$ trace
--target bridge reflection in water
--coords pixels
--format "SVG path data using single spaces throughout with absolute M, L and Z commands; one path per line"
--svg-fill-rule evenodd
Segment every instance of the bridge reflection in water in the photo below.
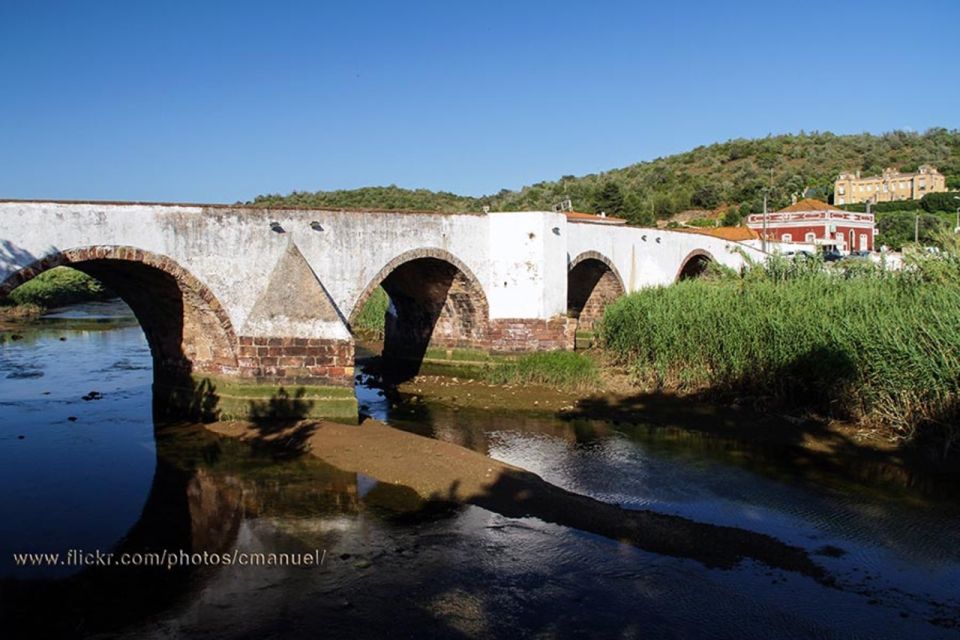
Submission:
M 323 567 L 265 567 L 89 568 L 43 581 L 22 573 L 0 581 L 0 629 L 5 637 L 112 636 L 316 637 L 319 629 L 331 637 L 393 637 L 399 632 L 435 637 L 567 635 L 586 630 L 602 638 L 644 633 L 697 636 L 705 620 L 722 634 L 791 637 L 817 634 L 948 638 L 960 607 L 960 555 L 952 540 L 960 515 L 950 502 L 924 497 L 925 480 L 874 468 L 842 476 L 812 464 L 782 463 L 773 452 L 684 432 L 592 420 L 573 414 L 562 420 L 549 416 L 449 408 L 403 398 L 390 422 L 398 427 L 453 442 L 534 471 L 561 488 L 610 503 L 682 516 L 658 533 L 666 541 L 693 539 L 686 553 L 661 554 L 597 526 L 610 520 L 589 517 L 596 500 L 549 513 L 422 502 L 410 489 L 373 480 L 282 449 L 217 438 L 198 425 L 162 424 L 151 437 L 156 451 L 143 456 L 143 443 L 133 439 L 110 453 L 113 467 L 130 457 L 154 473 L 138 519 L 101 550 L 117 553 L 176 551 L 299 553 L 327 550 Z M 56 331 L 32 344 L 1 345 L 4 374 L 19 372 L 17 349 L 30 354 L 45 377 L 5 379 L 5 413 L 14 410 L 27 440 L 0 440 L 0 449 L 29 460 L 30 446 L 58 428 L 79 438 L 95 436 L 95 416 L 105 423 L 140 410 L 149 424 L 149 383 L 126 390 L 100 385 L 104 400 L 60 405 L 58 370 L 86 371 L 69 394 L 120 365 L 123 380 L 135 379 L 147 347 L 121 331 L 84 351 L 81 336 Z M 760 532 L 804 549 L 838 581 L 835 588 L 793 572 L 746 561 L 719 571 L 695 559 L 724 549 L 713 524 L 741 527 L 745 538 Z M 41 380 L 55 390 L 40 413 L 17 389 Z M 86 522 L 83 510 L 74 510 L 65 541 Z M 103 451 L 78 441 L 74 445 L 82 456 L 103 456 Z M 49 422 L 82 409 L 76 426 Z M 890 480 L 886 489 L 866 491 L 879 474 Z M 95 500 L 110 505 L 121 502 L 107 490 Z M 123 424 L 105 436 L 113 441 L 134 425 Z M 70 465 L 49 468 L 70 482 Z M 890 488 L 898 482 L 913 488 L 902 496 Z M 112 476 L 119 482 L 135 474 L 129 468 Z M 72 350 L 86 354 L 77 363 L 64 356 Z M 829 609 L 836 614 L 827 622 L 817 613 Z M 30 491 L 9 476 L 9 487 Z

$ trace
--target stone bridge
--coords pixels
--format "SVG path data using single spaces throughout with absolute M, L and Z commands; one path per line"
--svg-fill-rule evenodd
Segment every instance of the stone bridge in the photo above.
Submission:
M 574 348 L 577 331 L 589 331 L 607 301 L 643 287 L 668 284 L 699 271 L 710 260 L 738 269 L 748 256 L 758 260 L 762 255 L 753 248 L 702 235 L 614 225 L 604 218 L 545 212 L 512 212 L 451 214 L 257 208 L 238 206 L 86 202 L 0 201 L 0 299 L 37 274 L 58 265 L 69 265 L 97 278 L 127 301 L 142 326 L 153 355 L 156 386 L 167 391 L 165 401 L 213 416 L 263 414 L 292 409 L 306 415 L 355 416 L 353 323 L 366 299 L 381 285 L 390 296 L 383 356 L 417 364 L 430 349 L 448 353 L 460 349 L 502 354 Z M 289 391 L 277 398 L 280 385 Z

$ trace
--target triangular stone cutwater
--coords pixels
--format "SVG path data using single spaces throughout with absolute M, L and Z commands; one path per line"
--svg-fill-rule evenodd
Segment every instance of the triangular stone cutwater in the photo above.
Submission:
M 273 269 L 267 286 L 256 302 L 247 320 L 248 325 L 258 324 L 281 318 L 293 321 L 311 321 L 316 320 L 337 321 L 341 318 L 331 298 L 292 239 Z

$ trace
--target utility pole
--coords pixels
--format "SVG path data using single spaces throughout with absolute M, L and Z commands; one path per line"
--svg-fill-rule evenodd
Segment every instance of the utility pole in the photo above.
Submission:
M 960 206 L 958 206 L 957 209 L 957 219 L 955 229 L 955 233 L 960 233 Z M 960 201 L 960 196 L 954 196 L 953 200 L 957 200 Z
M 762 190 L 763 194 L 762 240 L 762 249 L 765 254 L 767 251 L 767 228 L 768 206 L 768 195 L 773 185 L 773 175 L 774 171 L 773 167 L 770 167 L 769 172 L 769 185 Z
M 768 198 L 767 189 L 763 189 L 763 202 L 762 225 L 762 249 L 765 254 L 767 251 L 767 199 Z
M 918 212 L 915 216 L 915 243 L 919 245 L 919 214 Z

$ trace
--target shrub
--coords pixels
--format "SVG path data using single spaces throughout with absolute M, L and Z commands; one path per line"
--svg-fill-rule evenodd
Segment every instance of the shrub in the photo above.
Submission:
M 79 271 L 65 267 L 56 267 L 42 273 L 15 289 L 9 296 L 10 301 L 18 305 L 32 304 L 44 308 L 49 308 L 84 302 L 109 299 L 116 296 L 96 279 Z
M 960 192 L 956 191 L 947 191 L 949 192 L 929 193 L 924 195 L 920 202 L 925 210 L 929 212 L 955 212 L 960 205 L 960 201 L 956 200 L 960 196 Z
M 366 301 L 360 311 L 354 324 L 353 329 L 367 336 L 379 339 L 384 338 L 385 324 L 385 315 L 390 302 L 387 294 L 382 287 L 377 287 Z

